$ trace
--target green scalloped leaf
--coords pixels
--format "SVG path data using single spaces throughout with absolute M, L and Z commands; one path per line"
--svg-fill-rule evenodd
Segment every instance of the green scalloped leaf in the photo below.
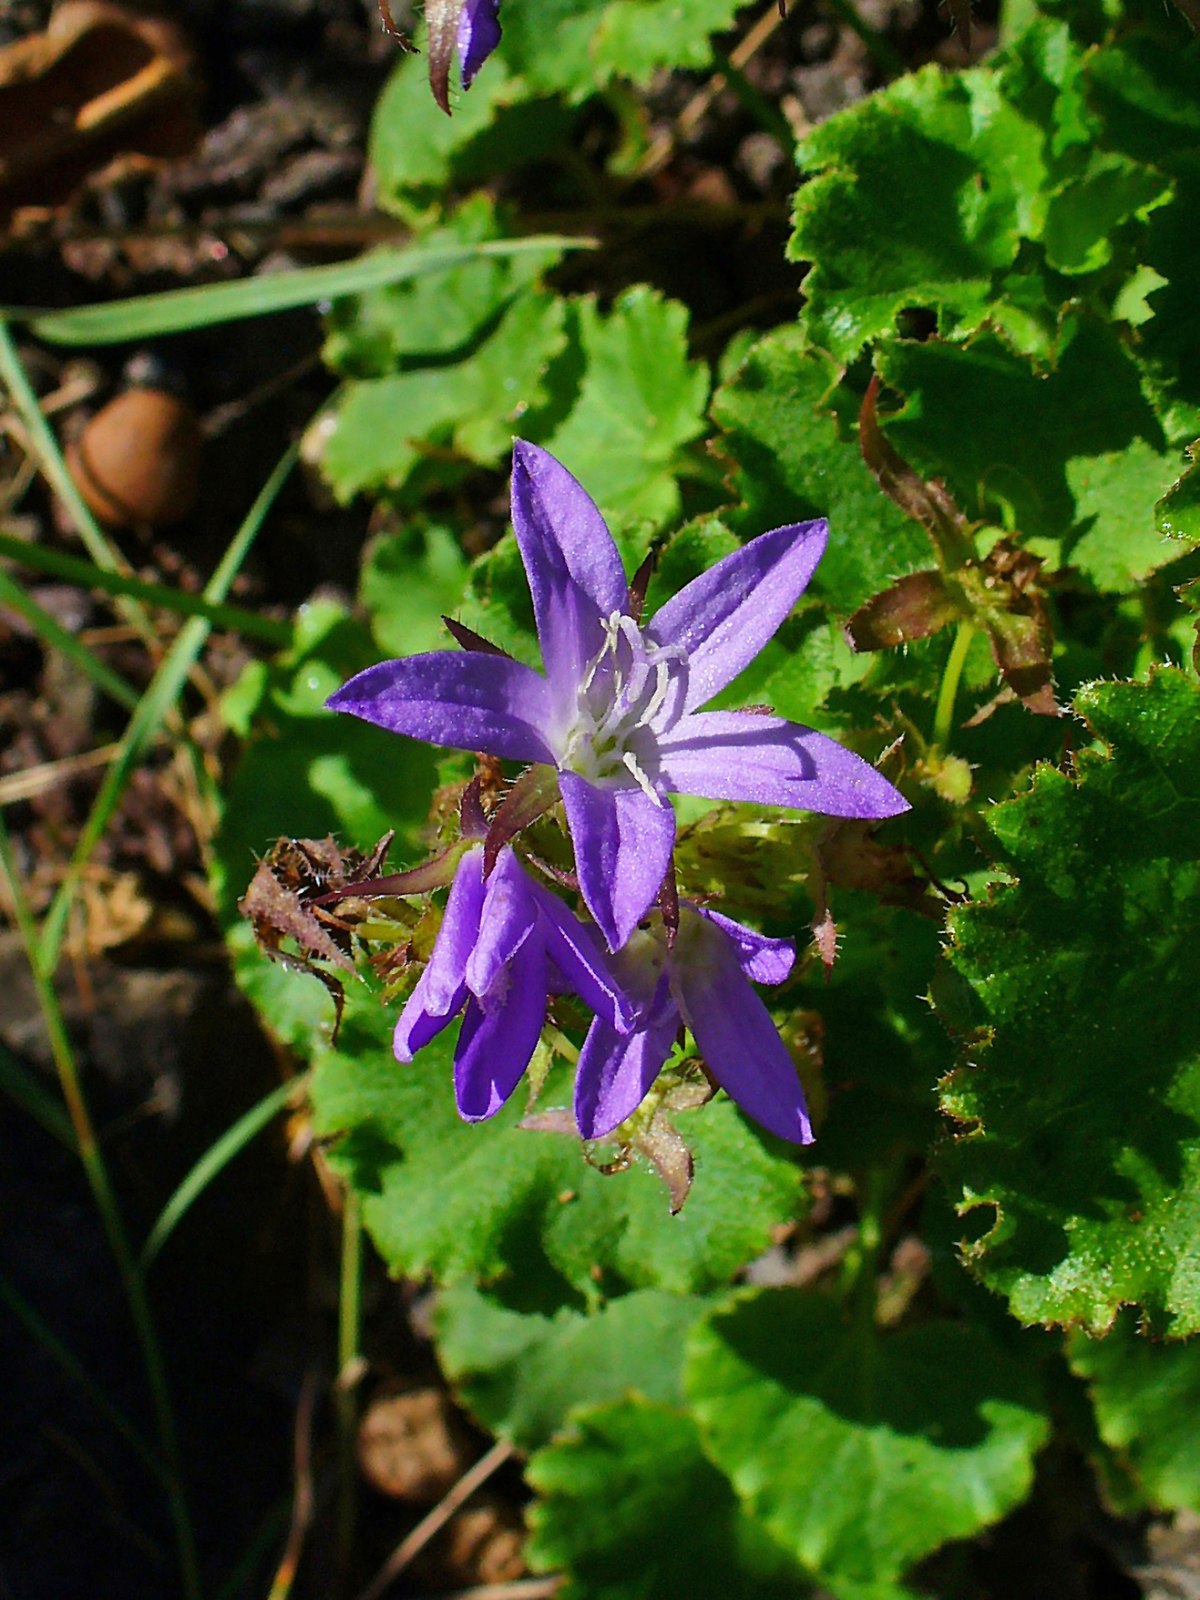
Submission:
M 1159 501 L 1155 509 L 1157 526 L 1164 537 L 1200 543 L 1200 466 L 1196 464 L 1195 455 L 1200 446 L 1199 440 L 1187 450 L 1191 463 Z
M 444 1290 L 439 1297 L 435 1321 L 439 1360 L 458 1396 L 488 1429 L 528 1450 L 542 1446 L 563 1426 L 572 1407 L 621 1399 L 631 1393 L 664 1405 L 682 1405 L 681 1374 L 683 1344 L 687 1332 L 709 1304 L 703 1297 L 672 1295 L 656 1289 L 639 1290 L 610 1301 L 590 1315 L 566 1306 L 547 1314 L 515 1309 L 494 1295 L 464 1285 Z
M 683 1211 L 672 1217 L 663 1183 L 642 1164 L 608 1177 L 586 1163 L 577 1139 L 517 1127 L 528 1108 L 523 1087 L 497 1116 L 482 1124 L 465 1124 L 455 1111 L 451 1061 L 457 1028 L 450 1027 L 409 1065 L 396 1063 L 390 1046 L 395 1007 L 386 1010 L 361 986 L 349 995 L 338 1049 L 319 1052 L 313 1090 L 314 1118 L 321 1134 L 340 1138 L 330 1157 L 360 1195 L 365 1222 L 387 1264 L 394 1273 L 444 1282 L 511 1280 L 510 1298 L 554 1286 L 552 1300 L 579 1305 L 632 1288 L 657 1287 L 683 1293 L 719 1285 L 767 1245 L 772 1228 L 794 1213 L 801 1200 L 798 1170 L 784 1146 L 752 1131 L 729 1101 L 678 1114 L 678 1128 L 695 1153 L 695 1181 Z M 537 1106 L 560 1105 L 568 1098 L 569 1085 L 553 1075 Z
M 1200 1511 L 1200 1444 L 1197 1439 L 1197 1417 L 1200 1412 L 1200 1340 L 1166 1344 L 1157 1343 L 1137 1333 L 1132 1318 L 1126 1313 L 1105 1337 L 1097 1340 L 1081 1333 L 1073 1334 L 1067 1348 L 1072 1369 L 1088 1383 L 1101 1439 L 1113 1450 L 1139 1483 L 1147 1504 L 1157 1509 Z
M 543 274 L 561 258 L 560 250 L 549 248 L 506 257 L 481 256 L 445 270 L 334 302 L 327 317 L 323 359 L 342 376 L 351 379 L 380 378 L 433 361 L 444 363 L 464 359 L 517 297 L 538 285 Z M 489 197 L 477 194 L 460 206 L 441 226 L 427 229 L 420 234 L 423 247 L 446 249 L 501 240 L 508 235 L 506 223 Z M 446 117 L 434 106 L 444 124 Z
M 1014 528 L 1025 536 L 1055 542 L 1061 562 L 1075 567 L 1100 589 L 1122 591 L 1179 556 L 1162 537 L 1155 520 L 1154 504 L 1178 473 L 1178 459 L 1143 393 L 1136 359 L 1108 326 L 1087 315 L 1064 323 L 1052 370 L 1040 372 L 993 335 L 982 335 L 965 348 L 940 342 L 896 343 L 879 353 L 879 368 L 886 382 L 908 397 L 902 410 L 887 422 L 886 431 L 898 450 L 925 475 L 944 479 L 968 515 Z
M 748 1295 L 699 1324 L 689 1340 L 684 1383 L 708 1456 L 727 1474 L 750 1513 L 815 1576 L 834 1585 L 890 1583 L 912 1564 L 948 1540 L 969 1537 L 1019 1504 L 1031 1489 L 1034 1457 L 1049 1432 L 1028 1374 L 976 1327 L 946 1321 L 883 1334 L 869 1324 L 853 1325 L 831 1299 L 796 1290 L 763 1290 Z
M 817 128 L 801 145 L 797 158 L 812 178 L 798 192 L 790 256 L 815 263 L 804 284 L 807 301 L 801 321 L 813 342 L 846 361 L 867 342 L 894 332 L 898 313 L 913 308 L 936 308 L 942 332 L 964 335 L 982 326 L 993 298 L 993 278 L 1014 265 L 1021 239 L 1039 236 L 1046 204 L 1042 130 L 1018 113 L 1004 97 L 999 77 L 989 68 L 949 74 L 934 66 L 905 77 Z
M 590 297 L 571 302 L 573 346 L 578 349 L 582 372 L 578 393 L 567 416 L 544 437 L 531 436 L 554 454 L 587 486 L 605 516 L 616 522 L 644 520 L 660 526 L 677 516 L 681 504 L 676 478 L 682 448 L 703 433 L 710 380 L 706 364 L 689 359 L 687 347 L 688 309 L 643 285 L 621 294 L 606 315 Z
M 1145 301 L 1152 315 L 1138 327 L 1139 353 L 1180 406 L 1180 428 L 1171 430 L 1174 438 L 1189 438 L 1197 432 L 1197 408 L 1200 404 L 1200 299 L 1195 292 L 1195 264 L 1200 255 L 1200 181 L 1193 178 L 1179 183 L 1176 201 L 1155 211 L 1139 243 L 1139 262 L 1154 271 L 1162 282 L 1148 293 Z
M 721 448 L 736 464 L 732 486 L 743 504 L 731 517 L 740 532 L 751 536 L 773 527 L 824 515 L 830 522 L 829 544 L 810 589 L 844 617 L 899 576 L 928 566 L 932 555 L 928 535 L 884 494 L 863 461 L 854 435 L 844 434 L 831 408 L 842 370 L 828 355 L 810 348 L 801 330 L 786 327 L 764 337 L 749 353 L 735 377 L 716 391 L 712 414 L 723 430 Z
M 473 465 L 498 466 L 508 453 L 517 423 L 528 412 L 546 408 L 551 398 L 547 369 L 566 347 L 566 306 L 557 296 L 530 290 L 510 300 L 483 334 L 452 360 L 431 359 L 391 375 L 348 382 L 335 404 L 322 435 L 322 471 L 338 499 L 345 503 L 361 492 L 384 493 L 404 502 L 418 502 L 432 481 L 453 481 Z
M 1158 9 L 1151 26 L 1128 31 L 1118 40 L 1090 54 L 1085 65 L 1088 98 L 1103 119 L 1105 142 L 1143 161 L 1176 172 L 1200 173 L 1200 46 L 1179 12 Z
M 364 553 L 359 592 L 361 602 L 370 617 L 373 635 L 383 655 L 399 657 L 452 646 L 442 618 L 458 608 L 467 578 L 468 567 L 457 531 L 443 523 L 412 519 L 401 531 L 389 532 L 372 541 Z
M 944 1156 L 945 1175 L 962 1212 L 993 1216 L 991 1229 L 965 1247 L 969 1263 L 1025 1323 L 1076 1323 L 1103 1332 L 1126 1302 L 1141 1305 L 1152 1327 L 1181 1337 L 1200 1330 L 1200 1011 L 1196 1004 L 1196 951 L 1200 937 L 1200 686 L 1180 671 L 1162 668 L 1146 683 L 1098 683 L 1080 692 L 1075 706 L 1110 752 L 1083 751 L 1075 780 L 1044 766 L 1027 794 L 994 809 L 989 818 L 1000 867 L 1018 880 L 952 913 L 949 962 L 962 987 L 942 986 L 941 995 L 950 1024 L 967 1033 L 961 1064 L 944 1085 L 944 1108 L 966 1127 Z
M 1171 199 L 1171 187 L 1157 171 L 1112 154 L 1094 152 L 1086 169 L 1074 180 L 1058 189 L 1050 198 L 1043 235 L 1048 262 L 1057 271 L 1069 274 L 1084 274 L 1099 270 L 1112 260 L 1116 246 L 1113 233 L 1126 222 L 1146 220 L 1151 211 Z
M 801 1600 L 811 1591 L 787 1556 L 739 1504 L 725 1477 L 704 1458 L 694 1423 L 685 1413 L 633 1399 L 575 1413 L 575 1433 L 531 1457 L 526 1475 L 541 1497 L 529 1514 L 531 1537 L 526 1554 L 533 1571 L 569 1573 L 561 1600 Z
M 345 384 L 322 434 L 322 469 L 340 500 L 366 490 L 414 503 L 432 486 L 459 478 L 472 465 L 501 465 L 516 433 L 547 447 L 591 489 L 601 508 L 615 522 L 666 523 L 679 512 L 678 474 L 684 446 L 702 434 L 709 383 L 707 367 L 687 356 L 687 308 L 644 286 L 629 289 L 604 313 L 589 296 L 569 301 L 538 289 L 529 276 L 473 268 L 435 280 L 442 296 L 393 303 L 366 302 L 360 323 L 349 322 L 331 337 L 331 350 L 345 368 L 374 374 Z
M 455 96 L 452 116 L 447 117 L 433 99 L 429 89 L 427 56 L 409 55 L 400 59 L 377 103 L 371 124 L 370 155 L 380 205 L 405 213 L 415 203 L 437 200 L 450 189 L 480 182 L 500 172 L 513 171 L 556 150 L 569 135 L 577 115 L 559 101 L 540 94 L 512 70 L 504 49 L 495 53 L 468 93 Z
M 561 91 L 576 102 L 585 99 L 618 78 L 644 85 L 659 68 L 702 69 L 712 61 L 710 37 L 731 27 L 741 0 L 691 0 L 684 6 L 677 0 L 541 0 L 537 5 L 513 6 L 505 11 L 502 50 L 507 61 L 537 89 Z

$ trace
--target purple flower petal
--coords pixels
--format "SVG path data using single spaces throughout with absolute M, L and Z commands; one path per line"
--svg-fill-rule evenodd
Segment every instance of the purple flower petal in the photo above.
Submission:
M 584 901 L 612 950 L 622 947 L 657 895 L 670 859 L 675 830 L 675 815 L 668 800 L 653 800 L 640 787 L 598 786 L 568 771 L 561 771 L 559 781 L 575 855 L 577 873 Z
M 539 909 L 542 935 L 547 953 L 552 963 L 551 980 L 558 993 L 563 988 L 580 996 L 591 1009 L 608 1024 L 625 1033 L 634 1022 L 635 1008 L 625 994 L 608 958 L 593 930 L 579 921 L 556 896 L 530 879 L 529 886 Z M 556 976 L 561 976 L 562 985 L 555 984 Z
M 436 1012 L 427 1008 L 422 990 L 425 975 L 423 973 L 398 1018 L 393 1035 L 393 1049 L 396 1059 L 402 1063 L 410 1063 L 418 1051 L 423 1048 L 447 1026 L 468 998 L 468 991 L 464 983 L 459 989 L 444 1012 Z
M 689 670 L 688 711 L 708 701 L 756 657 L 783 622 L 806 587 L 825 547 L 829 527 L 823 518 L 812 522 L 786 526 L 764 533 L 716 563 L 663 605 L 647 625 L 646 634 L 657 645 L 681 644 L 687 650 Z
M 704 929 L 702 957 L 677 966 L 675 978 L 681 1012 L 712 1075 L 741 1108 L 764 1127 L 784 1139 L 800 1144 L 812 1143 L 813 1137 L 800 1078 L 767 1010 L 742 973 L 734 947 L 712 926 Z
M 483 851 L 480 846 L 467 852 L 458 865 L 431 957 L 401 1012 L 395 1028 L 393 1043 L 396 1059 L 406 1063 L 445 1026 L 463 1004 L 467 993 L 465 979 L 467 964 L 479 934 L 485 891 L 482 876 Z
M 530 883 L 512 850 L 506 847 L 501 852 L 487 883 L 477 938 L 466 964 L 466 982 L 472 993 L 482 1002 L 499 986 L 502 994 L 508 978 L 505 970 L 531 935 L 537 922 L 537 908 L 530 891 Z
M 659 771 L 654 775 L 668 790 L 716 800 L 747 801 L 763 805 L 799 808 L 834 816 L 869 819 L 894 816 L 910 808 L 898 791 L 870 764 L 825 735 L 783 719 L 743 712 L 700 712 L 685 717 L 658 741 Z
M 509 988 L 503 1001 L 486 1008 L 471 998 L 467 1002 L 455 1055 L 454 1078 L 458 1111 L 465 1120 L 478 1121 L 494 1115 L 509 1098 L 527 1067 L 538 1041 L 545 1018 L 547 989 L 546 960 L 537 940 L 528 942 L 509 967 Z
M 603 1138 L 636 1110 L 650 1089 L 669 1054 L 680 1025 L 680 1017 L 664 981 L 662 998 L 651 1010 L 647 1019 L 631 1034 L 621 1035 L 597 1017 L 589 1029 L 577 1068 L 574 1108 L 577 1125 L 583 1139 Z
M 430 1008 L 436 1012 L 450 1009 L 450 997 L 460 989 L 465 979 L 467 963 L 479 934 L 482 911 L 486 893 L 482 875 L 483 852 L 481 847 L 474 847 L 465 853 L 457 867 L 432 953 L 422 976 Z
M 385 729 L 431 743 L 527 762 L 554 762 L 542 731 L 553 720 L 548 683 L 528 666 L 509 659 L 480 654 L 458 654 L 450 651 L 425 654 L 379 663 L 355 676 L 326 701 L 329 709 L 349 713 Z
M 498 16 L 499 7 L 498 0 L 464 0 L 458 24 L 457 41 L 462 87 L 468 89 L 482 64 L 498 45 L 502 36 Z
M 696 907 L 697 912 L 722 931 L 732 946 L 742 971 L 746 977 L 760 983 L 779 984 L 787 978 L 794 964 L 796 952 L 793 940 L 769 938 L 709 908 Z
M 604 644 L 603 620 L 626 607 L 627 582 L 620 557 L 597 507 L 574 477 L 557 460 L 536 446 L 518 440 L 513 449 L 512 520 L 530 587 L 544 662 L 560 714 L 571 710 L 587 667 Z

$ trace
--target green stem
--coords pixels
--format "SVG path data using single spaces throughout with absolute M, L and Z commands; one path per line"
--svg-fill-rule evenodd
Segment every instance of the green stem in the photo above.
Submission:
M 948 749 L 952 732 L 956 698 L 962 673 L 968 652 L 975 633 L 975 625 L 964 619 L 958 623 L 956 633 L 944 669 L 935 709 L 932 742 L 942 750 Z
M 357 1386 L 360 1351 L 362 1281 L 362 1230 L 358 1198 L 354 1191 L 346 1188 L 343 1208 L 338 1328 L 338 1373 L 336 1389 L 339 1477 L 337 1528 L 339 1563 L 342 1571 L 347 1570 L 353 1544 L 356 1513 L 355 1447 L 358 1418 Z
M 877 1258 L 883 1239 L 883 1219 L 887 1196 L 891 1183 L 891 1169 L 872 1167 L 858 1184 L 860 1214 L 857 1238 L 845 1257 L 842 1276 L 843 1291 L 854 1306 L 856 1324 L 868 1331 L 873 1330 L 877 1293 Z
M 200 1586 L 195 1542 L 182 1482 L 181 1462 L 164 1362 L 144 1283 L 134 1260 L 108 1173 L 83 1095 L 74 1055 L 50 975 L 37 961 L 37 932 L 29 903 L 17 872 L 8 832 L 0 814 L 0 869 L 26 950 L 58 1078 L 71 1122 L 79 1157 L 123 1285 L 145 1367 L 166 1475 L 166 1490 L 176 1537 L 184 1594 L 191 1600 L 199 1600 Z
M 358 1194 L 347 1188 L 342 1217 L 342 1266 L 338 1302 L 338 1523 L 338 1547 L 342 1570 L 346 1568 L 354 1542 L 355 1505 L 355 1437 L 358 1431 L 358 1369 L 363 1297 L 363 1229 L 358 1207 Z
M 57 1140 L 73 1155 L 76 1149 L 72 1127 L 59 1101 L 41 1081 L 41 1077 L 27 1068 L 0 1042 L 0 1088 L 48 1133 Z
M 729 88 L 748 115 L 766 132 L 776 139 L 785 153 L 790 156 L 796 147 L 795 131 L 777 106 L 760 92 L 726 53 L 714 48 L 713 56 Z
M 129 597 L 180 615 L 203 617 L 214 627 L 234 631 L 281 648 L 291 643 L 292 631 L 290 623 L 264 617 L 246 608 L 213 602 L 200 595 L 192 594 L 110 570 L 42 545 L 37 545 L 0 533 L 0 557 L 9 558 L 29 568 L 90 589 L 121 597 Z

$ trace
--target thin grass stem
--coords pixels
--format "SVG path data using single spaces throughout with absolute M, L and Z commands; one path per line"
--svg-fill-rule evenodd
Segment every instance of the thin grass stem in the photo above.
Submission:
M 340 1569 L 346 1572 L 353 1546 L 357 1506 L 356 1441 L 358 1418 L 357 1385 L 360 1361 L 362 1290 L 362 1227 L 358 1197 L 352 1189 L 346 1188 L 343 1207 L 338 1329 L 338 1376 L 335 1392 L 338 1438 L 338 1489 L 337 1534 Z
M 36 1341 L 54 1360 L 155 1476 L 166 1487 L 171 1477 L 158 1454 L 121 1409 L 112 1402 L 75 1356 L 13 1284 L 0 1274 L 0 1299 Z
M 0 533 L 0 557 L 10 559 L 38 572 L 116 597 L 127 597 L 180 615 L 204 617 L 214 628 L 237 632 L 280 648 L 290 644 L 292 633 L 291 624 L 265 617 L 247 608 L 210 601 L 204 597 L 114 571 L 42 545 L 36 545 Z
M 38 950 L 40 972 L 50 974 L 56 968 L 70 912 L 85 868 L 118 806 L 137 763 L 177 699 L 211 631 L 211 623 L 203 617 L 194 617 L 184 625 L 135 710 L 122 738 L 120 751 L 109 768 L 77 843 L 75 851 L 45 920 Z M 278 463 L 231 542 L 203 594 L 212 603 L 221 603 L 240 569 L 267 514 L 298 457 L 298 446 L 292 446 Z
M 0 814 L 0 870 L 27 955 L 57 1074 L 83 1169 L 122 1282 L 146 1372 L 165 1471 L 164 1483 L 174 1528 L 184 1595 L 190 1600 L 200 1600 L 200 1586 L 196 1547 L 184 1489 L 180 1458 L 165 1365 L 145 1287 L 134 1260 L 115 1195 L 82 1090 L 75 1059 L 51 977 L 39 964 L 37 931 L 30 905 L 19 877 L 6 825 Z
M 185 1214 L 198 1197 L 240 1151 L 287 1106 L 296 1100 L 306 1089 L 308 1078 L 304 1075 L 284 1083 L 255 1104 L 215 1141 L 191 1169 L 169 1198 L 148 1236 L 139 1260 L 140 1271 L 146 1272 Z
M 0 1089 L 7 1093 L 11 1099 L 47 1132 L 73 1153 L 77 1152 L 70 1121 L 58 1101 L 54 1099 L 35 1073 L 28 1069 L 0 1043 Z
M 130 299 L 56 311 L 10 308 L 4 313 L 10 320 L 28 322 L 39 338 L 67 345 L 120 343 L 265 315 L 411 280 L 428 273 L 445 272 L 481 258 L 503 258 L 531 254 L 555 255 L 561 252 L 596 248 L 594 239 L 557 236 L 529 236 L 445 247 L 408 246 L 368 252 L 349 261 L 249 277 L 221 283 L 188 287 Z
M 42 411 L 22 364 L 5 319 L 0 316 L 0 377 L 24 426 L 32 452 L 49 484 L 66 509 L 84 546 L 97 567 L 118 572 L 127 565 L 115 550 L 95 519 L 70 475 L 56 437 Z M 137 619 L 144 628 L 147 620 L 139 607 L 130 606 L 130 621 Z
M 110 669 L 84 644 L 60 623 L 2 569 L 0 569 L 0 603 L 25 618 L 43 641 L 76 665 L 98 688 L 126 710 L 133 711 L 140 697 L 138 690 L 120 675 Z M 11 542 L 0 533 L 0 557 L 8 553 L 4 547 Z

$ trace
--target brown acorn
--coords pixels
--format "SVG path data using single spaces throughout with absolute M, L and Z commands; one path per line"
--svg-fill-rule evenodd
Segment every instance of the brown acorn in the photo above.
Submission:
M 92 512 L 107 526 L 164 526 L 184 519 L 194 505 L 198 490 L 203 436 L 198 418 L 188 403 L 161 389 L 132 388 L 115 397 L 88 422 L 79 439 L 66 449 L 66 462 L 72 478 Z

